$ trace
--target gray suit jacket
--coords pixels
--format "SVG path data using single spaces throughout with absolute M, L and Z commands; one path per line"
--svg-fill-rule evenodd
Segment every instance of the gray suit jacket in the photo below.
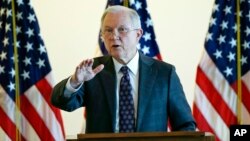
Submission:
M 144 55 L 140 54 L 139 61 L 139 77 L 138 100 L 138 108 L 136 126 L 136 132 L 146 132 L 167 131 L 168 122 L 169 120 L 173 131 L 180 130 L 195 130 L 196 125 L 189 106 L 185 97 L 182 86 L 173 66 L 169 64 L 151 58 Z M 80 90 L 76 92 L 70 97 L 66 97 L 63 95 L 68 78 L 63 80 L 54 87 L 51 100 L 53 105 L 61 109 L 68 111 L 72 111 L 80 107 L 86 107 L 86 133 L 102 133 L 113 132 L 115 131 L 116 111 L 116 75 L 113 62 L 111 56 L 105 56 L 103 57 L 95 58 L 93 67 L 94 67 L 100 64 L 104 64 L 104 69 L 91 80 L 84 83 Z

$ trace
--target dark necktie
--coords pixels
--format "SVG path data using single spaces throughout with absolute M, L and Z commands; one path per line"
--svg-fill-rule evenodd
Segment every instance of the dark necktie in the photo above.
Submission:
M 121 77 L 119 96 L 119 132 L 134 132 L 135 128 L 134 105 L 134 103 L 132 95 L 132 87 L 130 82 L 129 71 L 127 66 L 123 66 L 120 70 L 123 74 L 122 79 Z

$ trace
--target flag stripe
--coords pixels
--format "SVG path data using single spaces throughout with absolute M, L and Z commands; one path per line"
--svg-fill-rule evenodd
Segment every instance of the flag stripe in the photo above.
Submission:
M 16 140 L 15 136 L 15 132 L 12 131 L 15 131 L 16 127 L 14 123 L 13 125 L 13 123 L 8 117 L 2 109 L 0 106 L 0 116 L 1 122 L 0 120 L 0 125 L 3 129 L 6 134 L 7 134 L 10 139 L 14 141 L 15 140 Z
M 49 131 L 47 127 L 44 123 L 40 116 L 38 114 L 36 110 L 30 102 L 26 97 L 24 94 L 21 98 L 21 110 L 25 116 L 33 126 L 36 132 L 42 141 L 43 140 L 56 140 L 53 137 L 53 136 Z M 41 106 L 43 105 L 38 105 Z
M 241 120 L 243 124 L 250 124 L 250 114 L 248 110 L 247 110 L 245 106 L 242 106 L 241 109 L 241 113 L 242 117 L 241 115 Z
M 221 74 L 212 61 L 205 51 L 203 57 L 200 63 L 200 67 L 206 75 L 213 85 L 223 98 L 224 102 L 226 102 L 227 106 L 229 106 L 231 110 L 234 114 L 235 116 L 237 113 L 237 105 L 236 107 L 237 99 L 237 94 L 236 94 L 234 89 L 232 87 L 234 86 L 230 86 Z M 242 112 L 244 118 L 243 120 L 248 122 L 245 122 L 243 123 L 250 124 L 249 120 L 246 118 L 244 117 L 248 117 L 250 116 L 249 112 L 247 112 L 245 105 L 247 105 L 250 103 L 242 103 L 242 105 L 241 106 L 243 111 Z M 250 76 L 249 77 L 250 73 L 247 73 L 249 74 L 243 76 L 243 80 L 246 80 L 243 82 L 246 82 Z M 217 77 L 214 79 L 215 75 Z M 232 123 L 230 124 L 234 124 L 236 123 Z M 244 96 L 246 96 L 245 93 Z M 244 90 L 243 92 L 245 92 Z M 248 95 L 247 97 L 249 97 Z
M 23 113 L 29 120 L 34 127 L 35 129 L 39 129 L 39 130 L 35 132 L 42 134 L 40 136 L 42 140 L 43 138 L 41 137 L 46 137 L 45 132 L 47 135 L 47 132 L 52 132 L 55 137 L 55 139 L 63 140 L 64 135 L 60 134 L 61 133 L 55 132 L 61 129 L 60 127 L 56 128 L 54 127 L 60 126 L 60 124 L 54 119 L 56 118 L 52 116 L 49 114 L 54 112 L 50 111 L 46 111 L 42 117 L 47 117 L 47 125 L 49 128 L 49 125 L 58 124 L 53 126 L 54 128 L 51 128 L 49 129 L 43 124 L 42 123 L 44 123 L 43 119 L 38 119 L 36 110 L 33 109 L 34 106 L 27 102 L 31 102 L 26 98 L 26 95 L 22 95 L 21 102 L 21 110 Z M 26 129 L 21 132 L 25 135 L 25 138 L 29 138 L 32 139 L 37 138 L 39 141 L 39 138 L 38 137 L 34 137 L 34 131 L 29 131 L 31 130 L 35 130 L 30 126 L 25 125 Z M 12 109 L 15 107 L 13 103 L 11 107 L 10 105 L 14 102 L 9 102 L 13 100 L 11 99 L 6 99 L 2 94 L 2 101 L 6 102 L 8 104 L 1 104 L 1 106 L 3 105 L 10 106 L 9 108 L 7 107 L 4 108 L 6 109 Z M 41 99 L 42 98 L 38 98 L 38 101 L 35 101 L 36 96 L 37 98 L 37 94 L 36 92 L 32 92 L 33 96 L 36 94 L 35 97 L 34 97 L 29 98 L 32 99 L 33 104 L 39 105 L 40 106 L 45 104 L 41 104 L 43 103 L 38 104 Z M 9 111 L 12 113 L 9 113 L 13 116 L 8 115 L 8 117 L 12 117 L 12 120 L 14 120 L 14 113 L 11 112 L 11 110 Z M 8 119 L 10 118 L 1 118 L 1 120 L 6 121 L 4 125 L 6 124 L 7 120 L 12 121 Z M 23 120 L 24 118 L 23 116 L 22 119 L 22 123 L 24 126 L 24 123 L 28 124 L 27 121 Z M 13 128 L 10 130 L 15 131 L 16 126 L 11 127 Z M 4 131 L 8 131 L 8 128 L 5 128 L 3 127 Z M 45 126 L 47 130 L 52 130 L 46 132 L 45 128 Z M 50 134 L 52 140 L 54 140 L 54 138 L 52 138 L 52 134 Z M 40 109 L 40 111 L 44 111 L 42 110 Z M 30 90 L 33 91 L 34 91 L 35 90 Z M 24 107 L 26 108 L 22 108 L 22 107 Z M 40 124 L 38 124 L 36 123 L 40 123 Z M 49 138 L 44 138 L 47 139 Z
M 237 99 L 236 95 L 231 87 L 224 78 L 221 74 L 220 72 L 215 65 L 208 55 L 207 52 L 204 52 L 203 57 L 199 65 L 202 70 L 205 74 L 208 79 L 210 80 L 213 85 L 223 98 L 223 99 L 227 104 L 230 108 L 232 112 L 233 112 L 235 116 L 237 112 L 236 109 L 236 99 Z
M 12 99 L 10 98 L 8 94 L 6 94 L 5 90 L 0 87 L 0 91 L 1 93 L 0 98 L 1 96 L 0 101 L 1 105 L 0 105 L 3 111 L 7 116 L 9 118 L 5 120 L 7 120 L 11 121 L 12 122 L 10 123 L 16 124 L 15 115 L 15 110 L 16 106 Z M 20 113 L 21 125 L 22 127 L 20 128 L 22 129 L 18 128 L 21 133 L 22 137 L 28 140 L 40 140 L 33 128 L 27 120 L 23 115 L 23 113 Z M 12 126 L 10 125 L 12 131 L 14 131 L 16 130 L 16 126 Z M 3 122 L 5 124 L 9 123 L 11 122 L 7 122 L 6 123 L 4 119 Z M 14 134 L 9 134 L 14 136 L 15 139 L 15 131 Z M 14 137 L 8 136 L 11 138 L 13 138 Z M 21 128 L 23 127 L 25 127 L 25 128 Z M 5 130 L 4 127 L 3 130 Z M 8 126 L 7 124 L 6 126 Z
M 1 127 L 0 125 L 0 140 L 3 141 L 12 141 L 14 140 L 9 138 L 9 137 Z
M 250 124 L 250 95 L 249 91 L 250 87 L 250 37 L 250 31 L 248 26 L 250 25 L 249 15 L 250 7 L 250 1 L 240 0 L 232 0 L 228 1 L 222 0 L 215 0 L 212 11 L 212 15 L 209 22 L 209 26 L 204 45 L 205 50 L 198 67 L 197 71 L 195 93 L 195 97 L 199 97 L 208 98 L 206 104 L 211 103 L 211 108 L 204 107 L 200 107 L 203 103 L 201 102 L 202 98 L 196 98 L 193 103 L 198 103 L 195 108 L 200 109 L 194 111 L 194 116 L 198 125 L 203 123 L 203 119 L 208 123 L 217 137 L 216 140 L 229 140 L 229 135 L 228 131 L 231 124 Z M 198 126 L 199 130 L 203 131 L 207 131 L 208 129 L 202 126 Z M 221 128 L 222 124 L 226 124 L 226 127 Z M 236 20 L 240 18 L 240 25 Z M 200 113 L 205 119 L 200 118 Z M 238 86 L 239 81 L 242 87 Z M 217 120 L 220 118 L 214 118 L 217 117 L 221 117 L 221 120 Z M 236 9 L 240 6 L 240 11 Z M 211 110 L 215 109 L 217 113 Z M 242 52 L 238 52 L 239 48 Z M 242 75 L 239 78 L 238 74 Z M 239 91 L 241 96 L 239 98 Z M 221 131 L 226 132 L 226 133 L 219 132 Z
M 195 102 L 197 106 L 197 107 L 204 117 L 206 121 L 209 125 L 210 127 L 214 129 L 214 134 L 221 140 L 225 141 L 229 140 L 229 130 L 226 124 L 221 117 L 214 108 L 211 104 L 209 100 L 207 98 L 203 91 L 200 89 L 198 85 L 197 84 L 195 91 Z M 208 130 L 201 129 L 201 131 L 206 131 Z M 202 124 L 199 122 L 197 122 L 197 124 Z
M 54 112 L 57 119 L 61 124 L 60 124 L 63 135 L 65 136 L 63 121 L 61 114 L 61 111 L 57 108 L 52 105 L 50 101 L 51 94 L 52 90 L 52 86 L 53 88 L 55 84 L 54 81 L 52 74 L 52 72 L 49 73 L 49 74 L 45 76 L 46 82 L 46 83 L 44 82 L 45 85 L 49 85 L 45 87 L 47 87 L 51 89 L 50 92 L 45 99 L 49 99 L 47 100 L 48 104 L 52 107 L 51 108 Z M 38 87 L 39 91 L 43 91 L 42 93 L 46 93 L 43 90 L 44 90 L 43 88 L 43 84 L 42 86 L 39 82 L 37 86 L 37 89 Z
M 200 121 L 198 125 L 197 123 L 197 127 L 200 129 L 204 129 L 205 131 L 213 133 L 214 132 L 213 128 L 211 128 L 209 124 L 207 122 L 203 115 L 200 111 L 196 105 L 196 103 L 194 103 L 193 108 L 193 112 L 197 114 L 194 115 L 194 118 L 199 120 Z M 218 136 L 215 135 L 216 140 L 219 140 Z
M 33 140 L 37 141 L 42 140 L 50 141 L 59 140 L 65 140 L 65 136 L 62 117 L 61 116 L 60 110 L 52 106 L 50 102 L 50 97 L 53 85 L 51 72 L 52 72 L 44 42 L 40 34 L 40 29 L 38 24 L 38 20 L 36 16 L 30 0 L 13 1 L 14 3 L 4 0 L 0 0 L 1 5 L 0 6 L 1 11 L 0 14 L 0 84 L 0 107 L 7 117 L 0 121 L 4 121 L 0 124 L 2 131 L 7 133 L 1 137 L 5 139 L 9 138 L 14 139 L 16 138 L 15 128 L 18 128 L 23 138 L 22 140 Z M 16 103 L 17 93 L 20 98 L 20 117 L 16 117 Z M 16 16 L 14 22 L 13 24 L 13 14 Z M 19 77 L 19 81 L 16 81 L 15 76 Z M 17 61 L 13 59 L 14 55 L 16 57 Z M 16 62 L 18 67 L 18 71 L 16 70 Z M 16 85 L 20 85 L 18 91 Z M 11 126 L 11 134 L 8 133 Z M 17 51 L 15 53 L 14 51 L 15 46 Z M 13 10 L 13 3 L 15 8 Z M 17 39 L 14 41 L 13 37 Z M 14 24 L 16 26 L 12 28 Z
M 247 98 L 243 98 L 243 102 L 245 106 L 246 104 L 246 107 L 247 111 L 243 111 L 243 113 L 242 117 L 244 117 L 243 119 L 243 123 L 248 124 L 250 124 L 250 98 L 247 97 L 250 97 L 250 84 L 249 86 L 250 82 L 250 70 L 249 72 L 245 74 L 242 78 L 242 82 L 244 83 L 243 88 L 243 92 L 245 93 L 246 91 L 246 94 L 243 94 L 244 95 L 242 96 Z
M 250 70 L 249 72 L 245 74 L 242 78 L 242 82 L 244 83 L 243 86 L 243 92 L 247 94 L 244 94 L 244 97 L 250 97 L 250 84 L 249 86 L 250 82 Z M 245 98 L 247 99 L 243 99 L 243 101 L 245 104 L 248 110 L 248 113 L 250 113 L 250 98 Z M 250 124 L 250 122 L 246 122 L 249 124 Z M 250 121 L 250 118 L 249 119 Z
M 39 91 L 44 100 L 46 100 L 46 104 L 47 103 L 49 107 L 53 112 L 50 113 L 54 115 L 52 116 L 55 116 L 57 120 L 55 120 L 55 122 L 59 121 L 58 126 L 62 126 L 59 128 L 62 128 L 57 130 L 62 130 L 63 136 L 65 136 L 63 124 L 59 124 L 59 123 L 63 123 L 62 117 L 60 116 L 61 114 L 60 110 L 59 110 L 51 104 L 50 99 L 50 95 L 52 91 L 52 87 L 51 86 L 48 82 L 50 80 L 47 80 L 48 77 L 43 78 L 45 79 L 41 79 L 37 84 L 36 82 L 36 87 Z M 52 74 L 50 73 L 47 76 Z
M 228 127 L 230 124 L 231 123 L 236 123 L 237 119 L 235 115 L 234 114 L 224 101 L 221 96 L 213 85 L 203 72 L 200 67 L 198 67 L 197 72 L 197 77 L 196 81 L 197 83 L 200 87 L 208 99 L 222 118 L 227 125 Z
M 250 94 L 247 87 L 244 82 L 245 81 L 241 81 L 242 85 L 242 97 L 249 97 L 250 95 Z M 250 112 L 250 98 L 243 98 L 242 101 L 245 107 L 247 108 L 248 112 Z M 237 91 L 237 82 L 235 82 L 235 84 L 234 82 L 232 86 L 235 91 Z
M 250 111 L 250 98 L 244 98 L 246 97 L 250 97 L 250 90 L 249 92 L 247 86 L 242 80 L 242 94 L 243 100 L 242 98 L 243 103 L 247 109 L 248 111 L 249 113 Z M 249 82 L 248 85 L 250 84 Z
M 42 96 L 42 95 L 37 88 L 38 87 L 33 86 L 25 92 L 25 94 L 27 98 L 37 112 L 37 113 L 46 126 L 47 127 L 53 126 L 52 127 L 54 128 L 47 128 L 51 134 L 52 135 L 53 135 L 55 139 L 62 140 L 64 136 L 63 136 L 62 132 L 58 132 L 60 133 L 56 132 L 61 129 L 61 127 L 58 121 L 55 116 L 55 115 L 49 105 L 46 101 Z M 45 86 L 44 89 L 46 88 Z
M 249 72 L 245 74 L 242 78 L 242 80 L 245 84 L 249 84 L 247 85 L 245 85 L 248 91 L 249 94 L 250 90 L 250 84 L 249 86 L 250 82 L 250 70 Z

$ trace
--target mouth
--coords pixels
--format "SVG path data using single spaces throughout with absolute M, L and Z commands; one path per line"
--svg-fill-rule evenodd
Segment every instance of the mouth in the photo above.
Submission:
M 122 47 L 119 45 L 115 45 L 117 44 L 111 46 L 114 48 Z

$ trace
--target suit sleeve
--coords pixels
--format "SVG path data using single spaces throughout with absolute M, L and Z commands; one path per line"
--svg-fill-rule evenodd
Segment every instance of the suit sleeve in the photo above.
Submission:
M 170 76 L 170 80 L 169 99 L 169 108 L 170 124 L 173 131 L 179 131 L 183 130 L 188 131 L 194 131 L 196 127 L 196 124 L 194 119 L 189 105 L 186 99 L 184 91 L 178 76 L 176 72 L 174 67 L 173 66 Z
M 53 88 L 51 98 L 51 103 L 56 107 L 66 111 L 72 111 L 83 106 L 84 99 L 83 90 L 83 86 L 77 91 L 71 94 L 71 96 L 67 96 L 63 93 L 65 92 L 65 87 L 67 82 L 69 78 L 65 79 L 60 82 Z

